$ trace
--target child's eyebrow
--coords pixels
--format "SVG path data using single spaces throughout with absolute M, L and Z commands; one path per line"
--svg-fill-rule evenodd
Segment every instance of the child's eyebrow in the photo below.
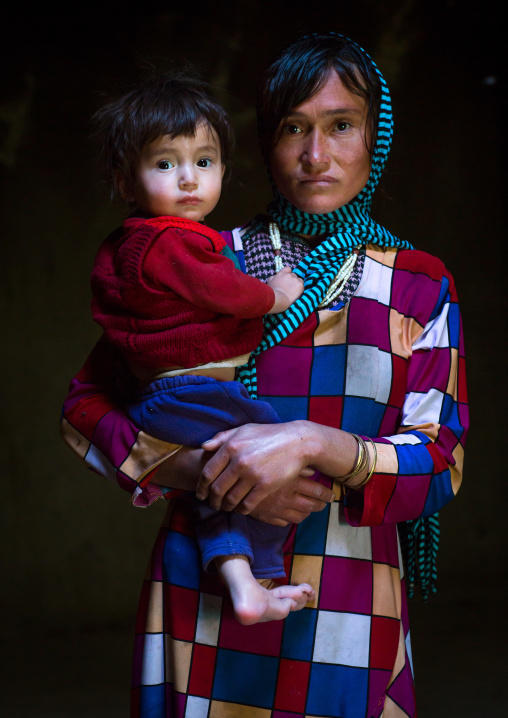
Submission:
M 166 146 L 160 147 L 151 153 L 152 157 L 156 157 L 165 155 L 175 150 L 170 144 Z M 197 148 L 197 152 L 218 153 L 219 151 L 218 147 L 212 144 L 210 145 L 204 145 Z
M 204 145 L 197 148 L 199 152 L 206 152 L 210 153 L 214 152 L 218 153 L 219 149 L 216 145 Z

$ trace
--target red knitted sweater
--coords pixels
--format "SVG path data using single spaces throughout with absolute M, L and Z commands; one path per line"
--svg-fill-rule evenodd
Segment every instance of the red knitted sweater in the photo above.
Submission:
M 91 277 L 93 317 L 103 329 L 108 340 L 121 350 L 129 363 L 148 369 L 179 367 L 188 368 L 241 355 L 254 349 L 262 337 L 262 316 L 270 310 L 275 300 L 274 292 L 268 285 L 239 271 L 223 253 L 226 243 L 218 233 L 199 223 L 175 217 L 141 218 L 131 217 L 105 240 L 97 253 Z

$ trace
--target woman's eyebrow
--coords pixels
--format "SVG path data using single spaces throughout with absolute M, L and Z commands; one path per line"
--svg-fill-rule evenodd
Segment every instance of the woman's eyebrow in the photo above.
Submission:
M 326 110 L 320 113 L 319 112 L 319 116 L 328 117 L 326 116 L 345 115 L 360 115 L 364 113 L 359 109 L 345 107 L 347 108 L 337 108 Z M 307 113 L 304 113 L 297 110 L 293 110 L 288 114 L 288 118 L 303 118 L 307 117 Z

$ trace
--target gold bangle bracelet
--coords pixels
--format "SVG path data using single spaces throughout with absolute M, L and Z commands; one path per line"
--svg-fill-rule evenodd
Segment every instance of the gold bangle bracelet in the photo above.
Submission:
M 368 473 L 365 479 L 360 482 L 359 484 L 351 488 L 357 489 L 362 487 L 366 485 L 372 476 L 375 470 L 377 463 L 377 448 L 375 444 L 372 439 L 368 438 L 368 440 L 372 444 L 374 455 L 372 466 L 371 470 Z
M 351 434 L 357 443 L 358 447 L 358 457 L 354 468 L 350 473 L 342 477 L 338 477 L 337 480 L 340 484 L 345 484 L 345 482 L 355 477 L 364 470 L 368 463 L 369 458 L 368 453 L 367 446 L 363 438 L 355 434 Z

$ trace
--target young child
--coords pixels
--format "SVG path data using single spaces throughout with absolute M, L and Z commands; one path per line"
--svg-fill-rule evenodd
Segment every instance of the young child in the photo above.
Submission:
M 244 385 L 234 380 L 236 366 L 244 365 L 262 337 L 264 314 L 283 312 L 303 291 L 303 283 L 287 266 L 265 283 L 241 272 L 235 256 L 221 236 L 201 223 L 219 200 L 224 170 L 230 154 L 231 131 L 227 115 L 211 96 L 205 83 L 196 77 L 181 74 L 152 78 L 103 108 L 95 116 L 102 136 L 106 168 L 113 187 L 134 211 L 99 249 L 91 276 L 93 317 L 103 328 L 106 338 L 119 348 L 139 382 L 139 390 L 127 407 L 132 420 L 147 433 L 175 444 L 199 446 L 220 431 L 248 423 L 276 423 L 280 421 L 269 404 L 250 399 Z M 192 495 L 196 518 L 196 533 L 205 571 L 215 566 L 228 587 L 237 619 L 246 624 L 283 618 L 291 611 L 300 609 L 315 596 L 309 584 L 265 588 L 255 579 L 284 577 L 282 546 L 289 529 L 266 525 L 247 516 L 215 511 Z

